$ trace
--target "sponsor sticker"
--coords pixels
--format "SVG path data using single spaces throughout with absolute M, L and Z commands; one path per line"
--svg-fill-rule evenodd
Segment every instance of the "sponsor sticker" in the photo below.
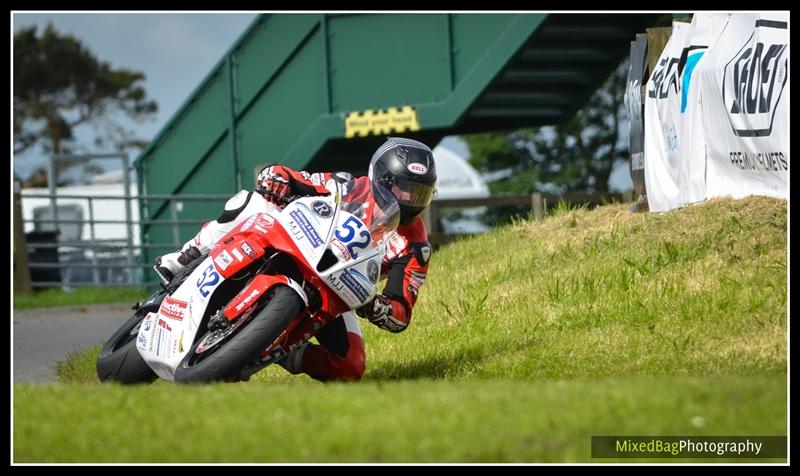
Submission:
M 337 248 L 341 253 L 344 258 L 349 261 L 351 259 L 351 255 L 349 251 L 346 246 L 337 239 L 335 238 L 331 240 L 332 244 L 337 247 Z
M 247 230 L 249 228 L 253 225 L 257 217 L 257 215 L 253 215 L 245 221 L 241 228 L 241 231 Z
M 387 243 L 387 247 L 386 260 L 390 261 L 400 255 L 407 246 L 408 244 L 407 240 L 396 232 L 393 232 L 390 237 Z
M 295 210 L 290 213 L 290 215 L 300 228 L 302 232 L 308 239 L 314 248 L 316 248 L 322 245 L 323 241 L 306 217 L 300 210 Z
M 411 276 L 409 280 L 408 291 L 416 297 L 418 293 L 419 289 L 424 283 L 426 279 L 427 274 L 418 272 L 412 271 Z
M 233 248 L 232 250 L 231 248 L 231 252 L 238 262 L 242 262 L 244 260 L 244 256 L 242 254 L 237 248 Z
M 423 265 L 428 262 L 431 254 L 431 247 L 427 245 L 424 246 L 419 249 L 423 260 L 421 264 L 423 264 Z
M 145 350 L 152 351 L 153 347 L 152 331 L 151 330 L 153 327 L 155 313 L 149 313 L 143 322 L 142 327 L 137 338 L 137 348 L 144 351 Z
M 358 280 L 347 271 L 345 271 L 340 274 L 339 279 L 360 301 L 365 301 L 369 296 L 368 292 L 358 281 Z
M 367 271 L 368 276 L 371 282 L 375 285 L 378 281 L 379 275 L 379 265 L 373 260 L 368 262 Z
M 255 259 L 256 255 L 255 251 L 253 249 L 247 242 L 242 242 L 241 247 L 242 251 L 250 257 L 250 258 Z
M 172 296 L 167 296 L 161 306 L 160 313 L 164 316 L 179 321 L 183 320 L 188 304 L 189 303 L 170 297 Z
M 233 259 L 227 250 L 223 250 L 214 260 L 218 267 L 223 271 L 233 263 Z
M 271 228 L 274 223 L 274 219 L 271 215 L 262 214 L 258 216 L 255 226 L 264 227 L 260 229 L 263 230 L 263 228 Z M 267 231 L 262 231 L 265 232 Z
M 328 218 L 332 215 L 333 211 L 331 207 L 326 202 L 322 201 L 316 201 L 312 203 L 312 209 L 315 214 L 323 218 Z
M 409 171 L 415 174 L 419 175 L 423 175 L 427 173 L 428 169 L 425 165 L 420 163 L 412 162 L 413 163 L 409 163 L 407 167 Z
M 253 299 L 257 297 L 260 293 L 258 289 L 254 289 L 254 290 L 238 304 L 235 307 L 235 311 L 239 312 L 247 306 L 253 301 Z
M 353 302 L 358 299 L 347 286 L 334 275 L 327 275 L 326 280 L 330 288 L 334 290 L 338 294 L 347 302 Z

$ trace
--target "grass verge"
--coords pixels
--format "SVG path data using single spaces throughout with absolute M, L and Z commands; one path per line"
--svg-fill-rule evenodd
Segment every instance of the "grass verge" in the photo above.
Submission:
M 125 388 L 97 386 L 93 362 L 99 347 L 75 355 L 58 370 L 65 386 L 15 386 L 15 456 L 18 461 L 445 461 L 587 461 L 590 435 L 786 435 L 787 310 L 787 218 L 785 201 L 753 196 L 743 200 L 718 199 L 665 214 L 629 214 L 625 205 L 609 205 L 593 210 L 565 208 L 542 222 L 520 221 L 494 232 L 449 244 L 436 252 L 410 328 L 397 336 L 362 323 L 367 349 L 367 372 L 361 385 L 320 385 L 304 376 L 295 377 L 270 367 L 245 384 L 179 387 L 161 382 L 148 387 Z M 185 442 L 187 434 L 200 436 Z
M 42 386 L 22 385 L 15 386 L 14 455 L 15 462 L 249 462 L 537 462 L 614 461 L 591 459 L 590 440 L 591 435 L 784 435 L 786 430 L 785 375 L 766 377 L 631 377 L 545 381 L 472 380 L 452 382 L 427 380 L 325 385 L 302 381 L 281 385 L 253 383 L 185 387 L 159 383 L 149 386 L 128 387 L 71 384 Z
M 13 302 L 14 310 L 80 305 L 118 303 L 133 303 L 147 297 L 150 293 L 146 289 L 138 287 L 81 287 L 68 292 L 61 289 L 48 289 L 36 292 L 28 296 L 13 296 Z

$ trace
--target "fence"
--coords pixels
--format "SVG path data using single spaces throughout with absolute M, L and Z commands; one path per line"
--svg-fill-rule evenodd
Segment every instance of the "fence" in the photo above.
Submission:
M 49 218 L 34 217 L 20 220 L 24 223 L 34 223 L 40 230 L 44 224 L 52 224 L 50 228 L 56 230 L 63 229 L 63 225 L 88 226 L 89 236 L 87 240 L 59 240 L 56 233 L 35 233 L 30 235 L 49 238 L 42 241 L 27 240 L 28 256 L 50 256 L 48 260 L 31 259 L 29 264 L 32 274 L 37 270 L 58 271 L 58 280 L 44 280 L 32 278 L 31 284 L 33 288 L 59 286 L 156 285 L 157 281 L 146 281 L 144 277 L 153 264 L 141 262 L 141 249 L 160 249 L 166 251 L 178 250 L 185 241 L 182 237 L 181 226 L 191 226 L 192 235 L 206 220 L 177 218 L 179 205 L 185 201 L 206 201 L 223 202 L 229 199 L 230 195 L 150 195 L 106 196 L 71 194 L 33 194 L 24 194 L 23 199 L 49 199 L 54 203 L 53 210 L 58 210 L 58 200 L 83 200 L 87 201 L 88 217 L 64 218 L 56 212 Z M 133 219 L 129 214 L 120 219 L 97 219 L 94 212 L 96 202 L 121 201 L 127 206 L 132 201 L 166 201 L 173 214 L 169 220 L 151 220 Z M 166 243 L 134 243 L 135 229 L 144 224 L 171 226 L 173 241 Z M 110 239 L 99 239 L 94 231 L 98 225 L 124 225 L 126 236 Z M 123 207 L 113 207 L 119 210 Z
M 153 264 L 142 262 L 142 249 L 156 249 L 167 252 L 179 249 L 185 241 L 181 232 L 181 226 L 191 226 L 191 235 L 208 219 L 179 219 L 178 215 L 183 201 L 207 201 L 223 203 L 230 195 L 170 195 L 166 194 L 109 196 L 78 194 L 56 194 L 52 188 L 48 194 L 26 193 L 22 199 L 47 199 L 52 205 L 52 218 L 35 217 L 23 219 L 22 223 L 33 223 L 40 228 L 45 224 L 52 224 L 54 230 L 62 229 L 64 225 L 88 226 L 89 236 L 87 240 L 66 240 L 54 239 L 39 241 L 29 240 L 27 244 L 32 277 L 31 284 L 33 288 L 59 286 L 156 285 L 159 281 L 144 279 Z M 534 219 L 543 219 L 548 208 L 562 201 L 571 205 L 593 205 L 617 201 L 630 202 L 631 192 L 606 194 L 573 192 L 560 195 L 536 192 L 530 195 L 441 200 L 434 201 L 423 216 L 433 244 L 444 244 L 454 237 L 442 232 L 440 225 L 443 210 L 477 207 L 528 206 Z M 172 215 L 168 220 L 134 219 L 129 211 L 120 219 L 98 219 L 95 215 L 95 204 L 121 200 L 125 209 L 130 209 L 130 202 L 162 201 L 167 203 Z M 172 227 L 172 242 L 154 243 L 138 243 L 134 239 L 140 225 L 159 225 Z M 66 218 L 58 212 L 58 200 L 86 200 L 88 213 L 86 217 Z M 95 232 L 97 225 L 124 225 L 125 236 L 112 239 L 98 238 Z M 49 271 L 57 270 L 57 279 L 35 279 L 36 270 Z M 35 259 L 37 253 L 50 259 Z

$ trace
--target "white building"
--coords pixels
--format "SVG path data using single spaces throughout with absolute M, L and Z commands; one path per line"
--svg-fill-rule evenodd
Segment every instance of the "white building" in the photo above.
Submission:
M 92 184 L 56 188 L 59 219 L 80 220 L 87 220 L 91 217 L 95 220 L 125 220 L 125 194 L 122 171 L 112 171 L 95 177 Z M 23 188 L 21 194 L 21 202 L 24 219 L 52 220 L 53 216 L 50 198 L 44 197 L 49 194 L 48 188 Z M 94 228 L 94 237 L 98 240 L 126 240 L 129 234 L 127 227 L 123 222 L 119 224 L 96 224 Z M 61 241 L 90 241 L 92 231 L 87 222 L 83 224 L 61 224 L 62 234 Z M 54 229 L 53 223 L 25 223 L 25 231 Z M 130 216 L 135 223 L 139 221 L 139 203 L 131 199 Z M 139 245 L 139 224 L 133 224 L 132 235 L 134 245 Z M 61 198 L 61 196 L 80 195 L 92 197 L 90 210 L 87 198 Z M 137 183 L 131 183 L 130 196 L 137 196 Z M 112 200 L 100 199 L 102 197 L 118 197 Z
M 53 249 L 52 236 L 29 236 L 28 242 L 31 262 L 39 264 L 50 263 L 56 260 L 61 264 L 60 271 L 49 268 L 32 269 L 32 278 L 37 282 L 59 280 L 67 286 L 86 283 L 107 284 L 126 284 L 129 278 L 137 281 L 141 275 L 141 270 L 128 267 L 130 258 L 133 265 L 138 261 L 140 237 L 138 224 L 133 224 L 130 228 L 126 225 L 125 194 L 122 171 L 113 171 L 96 177 L 92 184 L 61 187 L 56 187 L 58 220 L 80 221 L 84 223 L 59 223 L 60 230 L 58 252 Z M 42 220 L 38 222 L 25 222 L 24 227 L 26 233 L 37 231 L 45 232 L 55 230 L 55 224 L 44 220 L 53 220 L 53 210 L 48 188 L 26 188 L 21 190 L 21 203 L 24 220 Z M 137 201 L 130 200 L 130 218 L 134 223 L 139 221 L 139 209 Z M 89 223 L 89 219 L 96 220 L 122 221 L 122 223 L 96 224 L 92 227 Z M 137 184 L 132 184 L 129 191 L 131 196 L 136 196 Z M 70 196 L 81 196 L 90 198 L 70 198 Z M 134 247 L 127 246 L 130 238 Z M 103 197 L 114 197 L 110 201 Z M 92 240 L 98 241 L 91 245 Z
M 436 161 L 437 179 L 437 195 L 434 200 L 444 200 L 488 197 L 490 193 L 488 187 L 485 182 L 477 172 L 464 158 L 444 147 L 438 146 L 432 150 Z M 488 231 L 489 228 L 478 220 L 479 215 L 485 212 L 486 207 L 477 207 L 464 209 L 440 209 L 441 222 L 443 229 L 446 233 L 474 233 Z M 458 217 L 450 217 L 446 215 L 455 211 L 461 211 Z

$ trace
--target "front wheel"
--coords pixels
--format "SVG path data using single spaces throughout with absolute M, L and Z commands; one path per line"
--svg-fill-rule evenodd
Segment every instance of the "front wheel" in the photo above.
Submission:
M 96 363 L 97 376 L 101 382 L 116 382 L 125 384 L 144 383 L 151 383 L 158 377 L 142 358 L 136 346 L 136 340 L 141 323 L 147 315 L 146 311 L 141 310 L 124 323 L 108 341 L 98 356 Z
M 175 381 L 180 383 L 207 382 L 225 380 L 243 367 L 262 351 L 271 345 L 287 327 L 305 305 L 296 292 L 287 286 L 276 286 L 271 297 L 265 306 L 253 317 L 241 317 L 246 320 L 240 324 L 234 322 L 232 329 L 217 340 L 213 331 L 208 333 L 198 340 L 176 368 Z

